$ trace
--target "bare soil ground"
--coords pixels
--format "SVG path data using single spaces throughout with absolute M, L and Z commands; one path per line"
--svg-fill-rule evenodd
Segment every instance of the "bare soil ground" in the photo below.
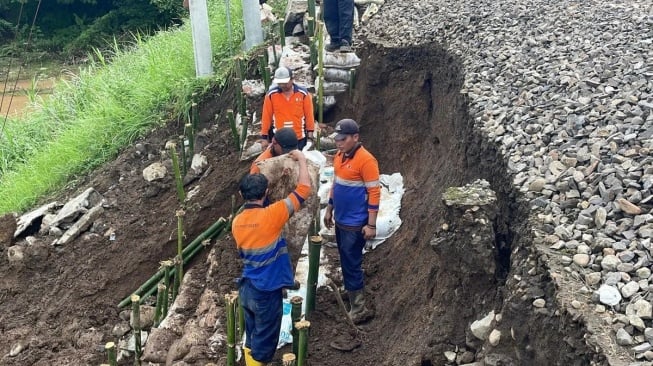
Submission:
M 342 98 L 335 110 L 325 117 L 329 125 L 346 116 L 360 121 L 363 144 L 378 158 L 382 173 L 401 172 L 407 189 L 402 204 L 402 227 L 392 238 L 365 257 L 366 292 L 377 317 L 361 327 L 364 333 L 354 334 L 348 326 L 332 292 L 325 288 L 319 288 L 316 309 L 310 318 L 309 365 L 445 365 L 444 351 L 473 346 L 468 336 L 469 323 L 484 316 L 489 310 L 504 311 L 505 339 L 514 338 L 494 350 L 476 349 L 480 355 L 494 352 L 507 358 L 501 365 L 589 365 L 591 358 L 582 341 L 582 327 L 573 321 L 559 319 L 553 314 L 535 314 L 529 307 L 533 297 L 511 295 L 508 278 L 527 271 L 511 267 L 522 253 L 509 258 L 513 249 L 530 245 L 524 214 L 514 201 L 509 178 L 503 176 L 503 159 L 473 130 L 464 99 L 459 92 L 462 80 L 459 61 L 439 48 L 391 49 L 370 45 L 359 53 L 363 62 L 358 73 L 358 82 L 351 99 Z M 37 236 L 27 247 L 27 258 L 23 266 L 11 266 L 4 251 L 0 260 L 0 365 L 98 365 L 104 361 L 103 344 L 114 340 L 110 329 L 121 320 L 117 304 L 158 270 L 159 262 L 174 255 L 177 201 L 173 179 L 147 184 L 140 172 L 154 161 L 130 146 L 120 156 L 56 197 L 62 201 L 92 186 L 105 197 L 109 205 L 92 230 L 63 248 L 50 247 L 53 237 Z M 496 225 L 497 238 L 504 242 L 496 258 L 504 270 L 491 278 L 477 276 L 470 270 L 438 258 L 428 243 L 441 222 L 442 212 L 441 194 L 447 187 L 465 184 L 476 178 L 487 178 L 500 197 L 502 214 Z M 231 93 L 226 92 L 202 103 L 203 132 L 195 147 L 209 158 L 210 171 L 186 186 L 200 190 L 185 216 L 186 237 L 192 240 L 220 217 L 228 217 L 239 178 L 248 170 L 249 162 L 239 162 L 226 122 L 213 129 L 214 115 L 232 106 Z M 223 264 L 205 285 L 221 294 L 236 289 L 233 279 L 239 276 L 240 265 L 232 242 L 228 237 L 215 243 L 212 260 Z M 175 121 L 138 142 L 157 158 L 167 139 L 178 136 L 181 127 Z M 362 345 L 351 352 L 340 352 L 328 346 L 334 339 L 358 339 Z M 543 288 L 541 296 L 553 297 L 553 287 L 545 275 L 533 280 L 533 286 Z M 207 250 L 189 265 L 197 271 L 207 272 Z M 15 357 L 6 356 L 18 342 L 27 348 Z M 221 359 L 221 355 L 213 356 L 189 364 L 201 365 Z M 336 249 L 324 248 L 332 262 L 338 263 Z M 103 234 L 111 228 L 116 232 L 116 241 L 109 241 Z

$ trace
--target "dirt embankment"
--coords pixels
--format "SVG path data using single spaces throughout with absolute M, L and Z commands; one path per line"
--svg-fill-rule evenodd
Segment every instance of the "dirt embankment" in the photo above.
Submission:
M 363 327 L 362 346 L 347 354 L 328 347 L 333 339 L 350 333 L 332 293 L 325 289 L 318 290 L 317 309 L 313 315 L 309 352 L 310 365 L 444 365 L 446 351 L 458 351 L 460 363 L 481 360 L 498 365 L 588 365 L 602 359 L 589 351 L 583 342 L 584 328 L 556 305 L 554 284 L 530 239 L 526 210 L 516 202 L 504 164 L 493 145 L 475 131 L 460 89 L 462 81 L 460 61 L 439 47 L 388 49 L 371 45 L 362 51 L 357 84 L 351 100 L 344 98 L 326 120 L 331 123 L 348 116 L 360 122 L 362 142 L 378 158 L 382 173 L 401 172 L 407 189 L 402 204 L 402 226 L 395 236 L 365 257 L 366 289 L 377 317 Z M 111 328 L 122 320 L 116 304 L 155 272 L 161 260 L 169 259 L 174 251 L 177 205 L 173 179 L 154 184 L 143 181 L 141 170 L 159 158 L 166 139 L 178 135 L 180 128 L 175 122 L 140 142 L 139 149 L 130 148 L 78 186 L 80 191 L 91 185 L 108 199 L 105 214 L 87 235 L 58 250 L 48 246 L 53 238 L 37 237 L 29 246 L 28 258 L 22 267 L 10 267 L 5 254 L 0 259 L 0 333 L 0 354 L 5 355 L 19 341 L 27 348 L 15 357 L 2 357 L 2 365 L 62 365 L 99 364 L 104 358 L 103 343 L 114 339 Z M 444 212 L 441 196 L 447 187 L 462 185 L 478 178 L 485 178 L 498 195 L 499 216 L 494 224 L 497 272 L 492 275 L 479 275 L 475 268 L 466 268 L 440 256 L 429 245 L 441 224 Z M 186 186 L 199 189 L 185 217 L 187 237 L 193 239 L 220 216 L 228 216 L 238 180 L 246 171 L 249 163 L 239 163 L 225 122 L 200 134 L 197 146 L 208 158 L 211 171 Z M 239 275 L 238 259 L 230 239 L 217 242 L 209 262 L 204 254 L 191 265 L 208 279 L 205 286 L 220 294 L 236 289 L 233 279 Z M 470 336 L 469 325 L 493 310 L 503 316 L 495 326 L 502 334 L 500 343 L 494 348 Z M 230 106 L 232 92 L 208 100 L 203 107 L 203 128 L 213 124 L 213 116 Z M 194 355 L 193 365 L 221 359 L 226 349 L 214 354 Z M 533 311 L 532 300 L 544 297 L 548 305 L 545 310 Z M 111 227 L 117 234 L 112 243 L 102 234 Z M 225 264 L 211 273 L 206 273 L 210 261 Z M 337 261 L 335 249 L 324 248 L 332 261 Z

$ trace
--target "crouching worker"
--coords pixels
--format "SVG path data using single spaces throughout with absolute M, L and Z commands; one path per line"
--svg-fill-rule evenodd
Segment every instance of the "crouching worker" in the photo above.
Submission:
M 284 199 L 264 207 L 263 203 L 268 193 L 268 180 L 263 174 L 248 174 L 241 181 L 239 187 L 240 193 L 246 202 L 243 211 L 233 219 L 232 232 L 240 256 L 243 261 L 243 271 L 239 286 L 239 294 L 245 317 L 246 341 L 244 353 L 247 366 L 261 366 L 272 361 L 278 342 L 282 318 L 282 288 L 294 286 L 294 276 L 287 245 L 282 233 L 285 224 L 293 214 L 309 196 L 311 188 L 306 159 L 301 151 L 293 150 L 288 154 L 299 163 L 299 171 L 297 187 Z

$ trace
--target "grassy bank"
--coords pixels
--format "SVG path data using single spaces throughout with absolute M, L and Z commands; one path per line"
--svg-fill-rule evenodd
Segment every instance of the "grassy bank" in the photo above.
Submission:
M 72 80 L 58 85 L 53 94 L 37 111 L 6 122 L 0 140 L 0 213 L 23 210 L 37 203 L 39 198 L 62 187 L 69 181 L 111 159 L 123 148 L 155 127 L 188 109 L 191 93 L 207 90 L 209 85 L 226 81 L 230 50 L 236 50 L 242 39 L 242 14 L 239 2 L 231 2 L 232 40 L 227 37 L 224 1 L 212 0 L 209 4 L 210 30 L 217 76 L 207 79 L 196 79 L 190 24 L 159 33 L 146 39 L 135 35 L 133 47 L 125 51 L 115 48 L 110 63 L 100 54 L 95 55 L 91 64 Z

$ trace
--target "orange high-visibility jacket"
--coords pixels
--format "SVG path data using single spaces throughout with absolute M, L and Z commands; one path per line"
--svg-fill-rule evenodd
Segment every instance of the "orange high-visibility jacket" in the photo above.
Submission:
M 359 144 L 349 155 L 339 152 L 335 155 L 333 163 L 334 169 L 334 182 L 330 194 L 330 198 L 333 204 L 335 222 L 340 225 L 354 227 L 367 225 L 368 211 L 378 211 L 380 200 L 380 188 L 378 163 L 375 157 Z
M 284 226 L 294 212 L 298 210 L 303 202 L 310 195 L 310 186 L 301 184 L 284 199 L 265 207 L 253 204 L 245 205 L 245 209 L 232 221 L 232 234 L 235 240 L 240 256 L 243 260 L 243 278 L 248 278 L 256 288 L 262 291 L 271 291 L 294 285 L 294 277 L 287 244 L 282 234 Z
M 293 84 L 293 93 L 288 100 L 279 87 L 274 87 L 269 90 L 264 99 L 262 117 L 261 138 L 266 139 L 268 138 L 271 126 L 275 130 L 286 127 L 291 127 L 295 131 L 298 141 L 306 137 L 306 132 L 311 132 L 315 130 L 315 124 L 312 97 L 310 93 L 303 87 Z

